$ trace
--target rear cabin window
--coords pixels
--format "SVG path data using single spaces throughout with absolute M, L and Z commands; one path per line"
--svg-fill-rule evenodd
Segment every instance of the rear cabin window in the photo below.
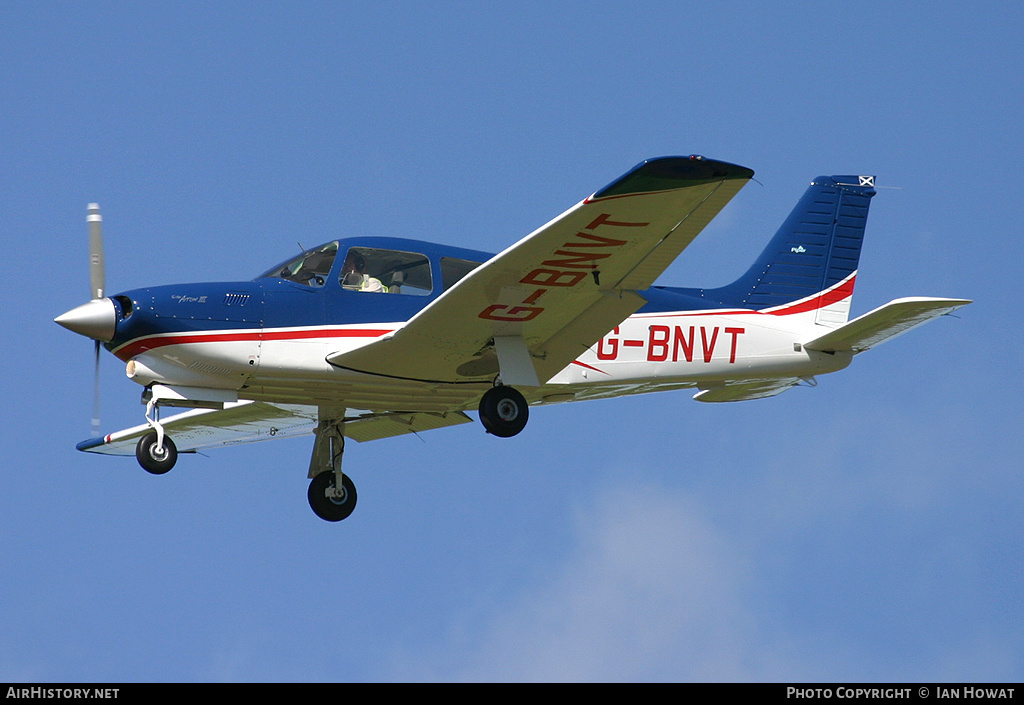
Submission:
M 447 257 L 441 257 L 440 263 L 443 291 L 447 290 L 477 267 L 482 263 L 462 259 Z
M 423 254 L 364 247 L 352 247 L 347 251 L 340 276 L 340 283 L 344 289 L 372 293 L 385 293 L 426 296 L 432 292 L 432 280 L 429 260 Z

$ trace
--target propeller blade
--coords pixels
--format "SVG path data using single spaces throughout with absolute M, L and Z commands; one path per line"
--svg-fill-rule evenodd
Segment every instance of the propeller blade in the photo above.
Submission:
M 100 348 L 101 344 L 98 340 L 95 343 L 94 387 L 94 398 L 92 424 L 92 431 L 93 437 L 99 436 L 100 422 L 100 356 L 101 352 Z
M 105 259 L 103 250 L 102 231 L 102 217 L 97 203 L 91 203 L 88 207 L 87 221 L 89 229 L 90 281 L 92 300 L 104 298 L 105 286 Z M 94 368 L 94 393 L 92 423 L 93 438 L 99 435 L 100 423 L 100 366 L 101 344 L 97 339 L 95 343 Z
M 105 285 L 105 266 L 102 237 L 102 219 L 99 209 L 99 204 L 91 203 L 88 207 L 89 240 L 91 293 L 93 299 L 99 299 L 104 297 Z

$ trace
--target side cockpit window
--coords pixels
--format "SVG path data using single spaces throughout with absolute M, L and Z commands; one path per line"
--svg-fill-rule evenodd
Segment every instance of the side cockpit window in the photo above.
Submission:
M 338 251 L 338 242 L 333 242 L 304 252 L 293 259 L 274 267 L 256 278 L 274 277 L 311 287 L 320 287 L 324 285 L 330 272 Z
M 340 283 L 344 289 L 355 291 L 415 295 L 429 295 L 432 290 L 432 280 L 429 260 L 423 254 L 364 247 L 351 247 L 346 254 L 340 277 Z

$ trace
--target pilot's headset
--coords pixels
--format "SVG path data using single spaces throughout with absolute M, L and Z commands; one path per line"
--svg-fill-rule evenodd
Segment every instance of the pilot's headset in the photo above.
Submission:
M 365 270 L 365 259 L 361 254 L 355 253 L 351 253 L 348 257 L 354 269 L 345 273 L 342 282 L 342 286 L 353 287 L 360 287 L 363 281 L 363 273 Z

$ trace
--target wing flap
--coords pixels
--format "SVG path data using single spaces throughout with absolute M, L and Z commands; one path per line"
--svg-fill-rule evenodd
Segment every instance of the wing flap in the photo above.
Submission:
M 387 339 L 376 341 L 356 350 L 327 355 L 331 364 L 360 372 L 433 382 L 479 381 L 493 376 L 493 360 L 488 359 L 495 337 L 519 338 L 532 358 L 542 384 L 645 302 L 635 292 L 648 286 L 753 175 L 751 169 L 696 157 L 668 157 L 647 161 L 479 267 L 438 298 Z M 521 362 L 522 355 L 505 357 Z M 517 370 L 518 378 L 530 378 Z
M 923 297 L 909 297 L 894 300 L 846 324 L 804 344 L 806 349 L 828 352 L 845 351 L 860 353 L 906 332 L 935 318 L 949 313 L 972 302 L 970 300 Z
M 799 384 L 799 378 L 784 378 L 772 380 L 762 380 L 730 384 L 704 389 L 698 392 L 693 398 L 698 401 L 705 402 L 728 402 L 749 400 L 765 398 L 777 395 Z
M 345 435 L 359 442 L 363 442 L 396 436 L 408 433 L 415 433 L 472 422 L 471 418 L 463 412 L 450 412 L 445 414 L 423 413 L 392 414 L 365 418 L 345 423 Z

